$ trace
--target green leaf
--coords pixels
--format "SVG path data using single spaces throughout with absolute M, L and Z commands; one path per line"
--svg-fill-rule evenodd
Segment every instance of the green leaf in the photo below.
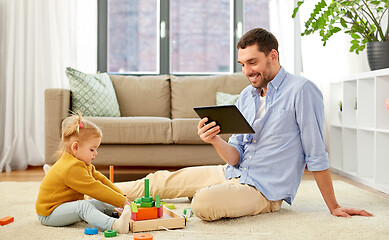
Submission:
M 349 42 L 353 44 L 355 45 L 359 44 L 359 41 L 357 40 L 353 40 Z
M 340 22 L 343 27 L 346 28 L 347 28 L 347 25 L 345 20 L 343 19 L 345 18 L 340 18 Z
M 352 32 L 351 37 L 355 39 L 359 39 L 361 37 L 357 34 L 353 33 Z
M 335 33 L 339 32 L 340 30 L 341 32 L 341 28 L 337 27 L 335 27 L 332 32 Z

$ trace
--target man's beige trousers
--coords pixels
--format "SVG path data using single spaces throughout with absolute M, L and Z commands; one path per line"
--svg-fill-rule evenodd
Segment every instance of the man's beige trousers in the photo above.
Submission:
M 174 172 L 164 171 L 159 171 L 150 174 L 145 177 L 149 179 L 150 185 L 150 196 L 160 195 L 162 199 L 169 199 L 181 197 L 186 197 L 193 198 L 191 205 L 192 210 L 196 216 L 204 220 L 211 221 L 217 220 L 223 218 L 232 218 L 276 211 L 280 209 L 282 201 L 269 201 L 254 187 L 244 184 L 239 184 L 239 179 L 235 178 L 228 180 L 225 179 L 225 173 L 226 165 L 221 165 L 217 166 L 210 166 L 190 167 L 184 168 Z M 141 179 L 136 181 L 117 183 L 116 184 L 128 197 L 132 201 L 136 198 L 144 195 L 144 181 Z

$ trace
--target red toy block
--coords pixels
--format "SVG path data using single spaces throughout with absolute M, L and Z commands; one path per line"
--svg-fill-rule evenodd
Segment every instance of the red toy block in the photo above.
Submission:
M 0 225 L 6 225 L 14 221 L 14 217 L 11 217 L 7 216 L 9 217 L 5 217 L 1 219 L 0 220 Z
M 158 218 L 162 217 L 163 215 L 163 207 L 162 206 L 159 208 L 157 208 L 158 214 Z
M 137 212 L 131 212 L 131 219 L 134 221 L 138 220 L 137 219 Z

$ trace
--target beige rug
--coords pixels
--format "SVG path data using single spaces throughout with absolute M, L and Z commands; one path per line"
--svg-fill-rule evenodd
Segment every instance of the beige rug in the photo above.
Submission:
M 375 217 L 368 218 L 364 217 L 353 217 L 349 219 L 333 217 L 329 213 L 314 181 L 307 180 L 302 182 L 297 196 L 292 206 L 284 203 L 282 209 L 278 212 L 234 219 L 227 219 L 214 222 L 205 222 L 195 217 L 189 218 L 186 229 L 167 231 L 158 231 L 148 232 L 153 235 L 155 240 L 186 239 L 237 239 L 241 240 L 250 239 L 352 239 L 389 239 L 389 200 L 381 196 L 340 181 L 333 181 L 338 201 L 342 205 L 359 208 L 363 208 L 373 213 Z M 0 226 L 0 239 L 82 239 L 106 239 L 101 231 L 98 235 L 90 236 L 84 234 L 84 229 L 90 226 L 84 222 L 66 227 L 48 227 L 41 225 L 36 216 L 34 206 L 39 187 L 39 182 L 0 182 L 0 218 L 7 216 L 13 216 L 16 220 L 8 225 Z M 187 198 L 171 200 L 176 206 L 175 212 L 181 215 L 184 208 L 190 206 Z M 112 240 L 133 239 L 133 233 L 125 235 L 119 235 Z

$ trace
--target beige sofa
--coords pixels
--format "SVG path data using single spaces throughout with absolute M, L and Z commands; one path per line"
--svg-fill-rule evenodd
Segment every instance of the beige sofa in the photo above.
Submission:
M 173 76 L 167 75 L 134 77 L 136 76 L 110 75 L 116 93 L 122 117 L 86 117 L 101 128 L 103 133 L 102 143 L 98 150 L 98 154 L 93 163 L 98 166 L 106 166 L 111 165 L 120 166 L 159 167 L 179 167 L 194 166 L 223 163 L 212 146 L 203 142 L 197 134 L 197 126 L 199 119 L 192 107 L 197 106 L 216 105 L 216 92 L 222 92 L 232 94 L 239 94 L 249 83 L 246 77 L 241 73 L 227 75 L 213 76 Z M 54 155 L 61 137 L 61 128 L 63 120 L 68 116 L 71 109 L 71 93 L 69 89 L 45 89 L 45 163 L 53 164 L 56 160 Z M 222 135 L 225 140 L 230 136 Z

